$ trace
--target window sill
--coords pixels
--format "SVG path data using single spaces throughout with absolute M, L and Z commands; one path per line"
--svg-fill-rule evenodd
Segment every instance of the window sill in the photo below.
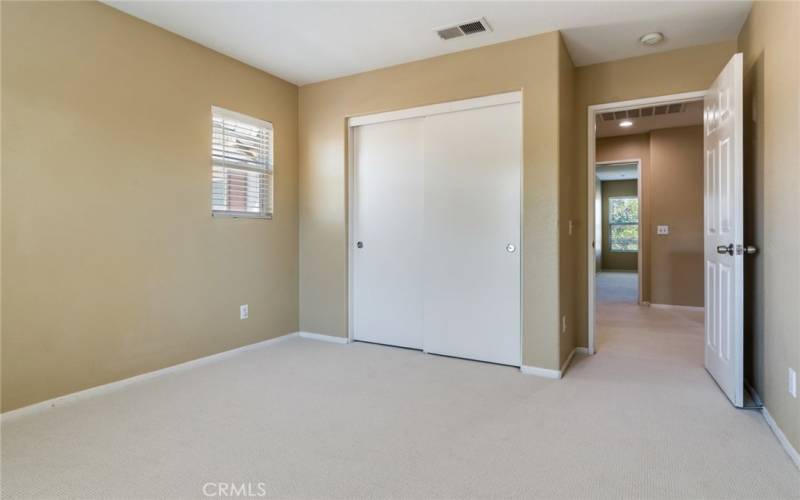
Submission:
M 251 219 L 263 219 L 270 220 L 273 218 L 272 214 L 261 214 L 242 212 L 220 211 L 212 211 L 212 217 L 232 218 Z

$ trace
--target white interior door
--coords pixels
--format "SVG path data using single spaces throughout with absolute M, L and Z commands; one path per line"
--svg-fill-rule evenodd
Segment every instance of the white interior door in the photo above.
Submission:
M 743 407 L 743 249 L 742 140 L 743 106 L 742 83 L 743 75 L 742 54 L 735 54 L 713 84 L 704 100 L 704 142 L 705 278 L 705 367 L 734 405 Z
M 353 243 L 353 297 L 352 317 L 353 338 L 357 340 L 421 349 L 423 345 L 422 308 L 422 292 L 423 168 L 423 117 L 358 126 L 353 129 L 354 190 L 355 194 Z
M 520 102 L 427 116 L 424 126 L 425 197 L 424 252 L 424 350 L 427 352 L 520 366 L 520 219 L 522 140 Z

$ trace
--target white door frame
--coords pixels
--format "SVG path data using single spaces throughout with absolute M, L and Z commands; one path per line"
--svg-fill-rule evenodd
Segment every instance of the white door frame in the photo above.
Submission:
M 355 179 L 354 128 L 365 125 L 472 109 L 515 103 L 522 103 L 522 91 L 518 90 L 491 95 L 465 99 L 378 113 L 347 117 L 347 178 L 348 187 L 347 200 L 348 245 L 347 260 L 347 285 L 348 315 L 347 320 L 348 342 L 354 342 L 353 321 L 355 308 L 354 290 L 355 218 L 357 198 L 355 187 Z M 523 186 L 524 168 L 524 156 L 520 171 L 520 239 L 518 247 L 520 254 L 520 276 L 521 280 L 524 255 L 522 229 L 524 224 L 522 206 L 524 199 Z M 524 331 L 522 308 L 520 306 L 520 353 L 524 352 L 522 331 Z M 521 281 L 520 286 L 520 305 L 522 306 L 523 285 Z
M 596 162 L 596 165 L 604 166 L 608 165 L 629 164 L 635 163 L 637 166 L 637 196 L 639 211 L 639 223 L 637 261 L 638 297 L 637 303 L 643 304 L 642 281 L 643 248 L 642 225 L 643 215 L 642 194 L 642 159 L 636 159 L 614 160 Z M 595 184 L 597 181 L 596 174 L 595 176 Z M 601 240 L 600 245 L 603 245 Z
M 587 308 L 588 352 L 593 355 L 596 351 L 595 324 L 595 307 L 596 303 L 595 290 L 595 256 L 592 244 L 594 240 L 594 203 L 595 191 L 588 188 L 594 185 L 596 177 L 596 129 L 596 115 L 603 112 L 627 110 L 647 106 L 688 102 L 701 100 L 706 96 L 707 90 L 696 91 L 669 95 L 592 105 L 588 106 L 587 115 L 587 150 L 588 154 L 587 177 L 587 220 L 592 222 L 587 224 Z

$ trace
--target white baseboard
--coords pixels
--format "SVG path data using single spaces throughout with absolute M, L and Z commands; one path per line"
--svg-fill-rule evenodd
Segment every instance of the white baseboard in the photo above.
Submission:
M 285 335 L 236 348 L 141 374 L 65 395 L 60 396 L 0 414 L 0 421 L 7 421 L 34 414 L 40 413 L 54 407 L 117 391 L 127 386 L 139 383 L 168 374 L 180 372 L 231 357 L 247 351 L 263 348 L 296 336 L 299 332 L 294 332 Z
M 560 371 L 561 373 L 561 378 L 565 374 L 573 359 L 576 354 L 584 354 L 588 355 L 588 348 L 584 347 L 575 347 L 568 356 L 561 367 Z
M 330 342 L 340 344 L 349 344 L 349 339 L 345 337 L 341 337 L 301 331 L 297 334 L 302 338 L 320 341 Z
M 689 306 L 680 305 L 662 304 L 650 303 L 649 306 L 655 308 L 662 309 L 666 309 L 683 310 L 690 311 L 703 312 L 705 307 Z
M 520 366 L 520 370 L 523 374 L 532 375 L 553 379 L 561 379 L 566 372 L 573 358 L 576 354 L 588 354 L 588 348 L 584 347 L 575 347 L 570 353 L 559 370 L 549 369 L 532 366 L 528 366 L 524 365 Z
M 798 469 L 800 469 L 800 453 L 796 450 L 772 417 L 765 406 L 761 411 L 768 425 L 777 438 L 788 455 Z
M 533 375 L 545 378 L 552 379 L 561 379 L 561 371 L 559 370 L 542 368 L 533 366 L 521 365 L 520 370 L 523 374 L 528 375 Z

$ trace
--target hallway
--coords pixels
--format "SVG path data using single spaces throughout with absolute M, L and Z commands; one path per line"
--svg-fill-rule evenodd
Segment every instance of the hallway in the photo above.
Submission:
M 619 303 L 638 304 L 638 275 L 636 272 L 622 271 L 599 271 L 596 275 L 597 298 L 598 304 L 605 303 Z

